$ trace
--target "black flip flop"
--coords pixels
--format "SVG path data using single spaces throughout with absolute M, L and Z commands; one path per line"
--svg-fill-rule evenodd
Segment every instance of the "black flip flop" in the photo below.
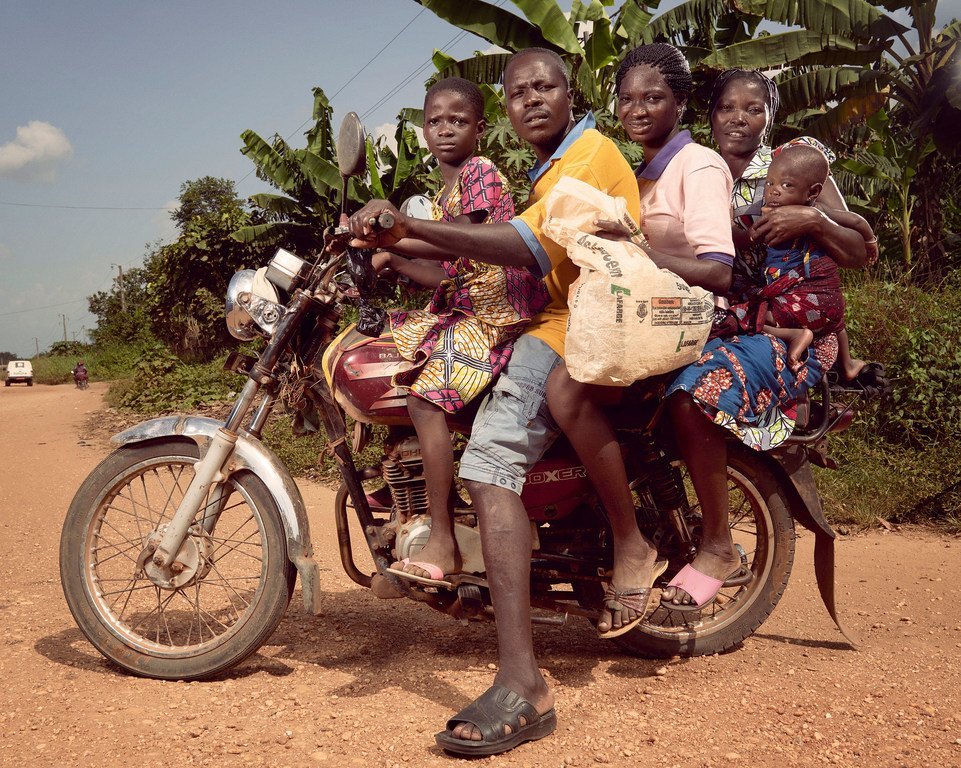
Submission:
M 446 731 L 435 734 L 435 742 L 445 751 L 461 756 L 490 756 L 508 751 L 525 742 L 537 740 L 550 735 L 556 728 L 556 714 L 554 708 L 540 716 L 529 701 L 504 686 L 495 684 L 446 723 Z M 473 724 L 481 732 L 482 740 L 474 741 L 455 738 L 451 732 L 461 723 Z M 505 725 L 512 729 L 510 735 L 504 732 Z M 521 716 L 528 722 L 521 726 Z

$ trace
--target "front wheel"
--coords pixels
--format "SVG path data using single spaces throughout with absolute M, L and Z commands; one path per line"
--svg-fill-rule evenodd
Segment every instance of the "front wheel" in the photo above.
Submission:
M 262 646 L 283 617 L 294 588 L 296 571 L 287 554 L 285 534 L 279 509 L 263 482 L 251 472 L 234 473 L 225 483 L 218 503 L 209 500 L 192 525 L 177 558 L 183 569 L 175 578 L 165 578 L 150 562 L 151 543 L 156 541 L 172 517 L 191 480 L 200 453 L 195 443 L 176 439 L 163 439 L 124 447 L 107 457 L 82 484 L 69 508 L 62 533 L 60 553 L 61 582 L 69 608 L 83 633 L 103 655 L 128 671 L 145 677 L 188 680 L 209 677 L 236 664 Z M 208 524 L 219 509 L 215 526 Z

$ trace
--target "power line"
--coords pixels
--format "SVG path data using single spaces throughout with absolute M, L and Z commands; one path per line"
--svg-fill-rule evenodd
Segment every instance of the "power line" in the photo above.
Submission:
M 408 28 L 425 12 L 426 8 L 421 8 L 421 10 L 413 16 L 409 22 L 404 26 L 376 53 L 341 86 L 334 94 L 329 97 L 328 101 L 331 102 L 352 82 L 365 70 Z M 312 118 L 308 117 L 284 139 L 288 140 L 301 130 Z M 255 172 L 256 168 L 249 170 L 236 184 L 239 185 Z
M 26 312 L 50 309 L 51 308 L 56 308 L 78 303 L 88 301 L 85 297 L 84 299 L 78 299 L 47 306 L 35 307 L 30 307 L 17 311 L 0 313 L 0 317 L 18 315 Z
M 68 205 L 44 204 L 33 204 L 12 202 L 0 201 L 0 205 L 9 206 L 54 209 L 104 210 L 121 211 L 165 211 L 170 209 L 164 207 L 134 207 L 100 206 Z

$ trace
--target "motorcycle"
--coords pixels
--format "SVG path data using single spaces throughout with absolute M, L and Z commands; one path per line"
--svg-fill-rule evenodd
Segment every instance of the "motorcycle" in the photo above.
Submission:
M 376 284 L 368 255 L 351 249 L 346 228 L 328 229 L 323 251 L 311 262 L 280 249 L 264 269 L 239 271 L 228 288 L 227 325 L 237 338 L 267 340 L 259 357 L 232 354 L 226 367 L 248 378 L 225 421 L 187 415 L 152 419 L 114 436 L 119 447 L 84 480 L 68 510 L 61 539 L 60 568 L 65 597 L 79 628 L 104 656 L 128 671 L 147 677 L 190 680 L 212 676 L 240 662 L 267 641 L 286 611 L 299 575 L 305 610 L 319 614 L 322 598 L 304 501 L 291 475 L 259 438 L 273 408 L 281 401 L 293 412 L 295 426 L 306 431 L 323 426 L 342 478 L 334 509 L 341 564 L 351 580 L 384 598 L 407 597 L 459 619 L 494 619 L 474 508 L 458 496 L 454 523 L 465 570 L 446 587 L 418 585 L 396 577 L 388 565 L 420 550 L 430 530 L 420 445 L 406 409 L 405 393 L 391 385 L 391 376 L 407 366 L 388 336 L 352 325 L 339 332 L 343 314 Z M 751 583 L 722 588 L 716 600 L 695 613 L 660 606 L 636 628 L 614 640 L 629 652 L 654 657 L 719 653 L 735 647 L 758 628 L 773 611 L 788 582 L 795 554 L 795 521 L 815 532 L 815 571 L 823 602 L 845 637 L 834 604 L 834 534 L 820 507 L 810 464 L 832 465 L 826 451 L 826 436 L 851 424 L 859 396 L 839 402 L 826 381 L 809 405 L 809 419 L 783 447 L 762 454 L 730 442 L 727 471 L 731 529 L 744 564 L 753 572 Z M 529 472 L 522 496 L 535 537 L 530 569 L 533 621 L 563 626 L 574 616 L 596 622 L 613 561 L 612 534 L 585 471 L 566 441 L 560 440 Z M 698 504 L 669 431 L 658 418 L 663 382 L 635 384 L 611 422 L 618 425 L 640 527 L 670 565 L 658 584 L 665 584 L 698 550 L 701 523 Z M 343 181 L 363 167 L 364 132 L 354 114 L 345 119 L 336 143 Z M 355 563 L 349 517 L 354 516 L 377 569 L 368 575 Z M 358 467 L 354 459 L 371 439 L 374 425 L 386 427 L 382 461 Z M 472 408 L 449 420 L 452 440 L 470 433 Z M 371 320 L 363 305 L 360 326 Z
M 82 371 L 74 371 L 73 375 L 75 383 L 75 388 L 82 390 L 88 389 L 88 373 L 84 370 Z

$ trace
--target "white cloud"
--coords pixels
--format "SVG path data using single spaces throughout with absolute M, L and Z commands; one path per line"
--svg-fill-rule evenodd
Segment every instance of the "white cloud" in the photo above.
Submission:
M 25 125 L 17 128 L 16 138 L 0 146 L 0 177 L 6 177 L 21 181 L 51 183 L 55 178 L 58 167 L 73 156 L 73 148 L 63 131 L 48 123 L 41 121 L 31 121 Z

